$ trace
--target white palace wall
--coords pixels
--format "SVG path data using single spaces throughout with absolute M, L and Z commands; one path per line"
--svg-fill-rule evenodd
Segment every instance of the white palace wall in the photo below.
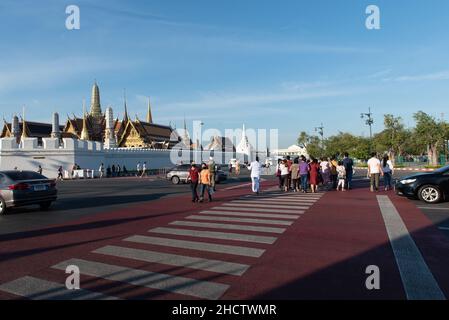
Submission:
M 212 154 L 217 164 L 227 164 L 233 158 L 240 159 L 241 163 L 251 160 L 251 156 L 229 152 L 180 150 L 163 150 L 128 148 L 122 148 L 104 149 L 102 143 L 98 142 L 69 139 L 63 139 L 63 144 L 59 145 L 58 140 L 53 138 L 43 138 L 43 146 L 38 146 L 36 138 L 25 138 L 21 144 L 17 144 L 15 138 L 1 138 L 0 143 L 0 170 L 12 170 L 16 167 L 20 170 L 29 170 L 36 171 L 41 164 L 45 176 L 56 179 L 58 167 L 62 166 L 64 170 L 70 171 L 75 162 L 83 169 L 97 170 L 102 162 L 105 167 L 116 165 L 125 166 L 129 172 L 135 170 L 137 163 L 147 162 L 147 169 L 159 169 L 172 167 L 176 164 L 187 163 L 193 160 L 198 163 L 208 160 Z M 261 161 L 264 161 L 264 155 L 259 155 Z

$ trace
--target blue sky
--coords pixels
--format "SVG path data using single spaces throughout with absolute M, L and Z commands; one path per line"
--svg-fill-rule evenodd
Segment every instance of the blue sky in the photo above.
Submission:
M 83 97 L 89 102 L 92 83 L 96 79 L 100 87 L 102 107 L 112 106 L 116 114 L 123 115 L 123 88 L 126 88 L 130 114 L 145 118 L 147 96 L 151 95 L 155 122 L 181 127 L 185 114 L 187 121 L 202 120 L 207 128 L 239 128 L 243 122 L 250 128 L 279 128 L 281 148 L 293 144 L 301 130 L 312 132 L 323 122 L 326 136 L 341 131 L 367 135 L 369 131 L 359 114 L 371 107 L 375 117 L 374 131 L 382 130 L 382 114 L 391 113 L 404 117 L 406 125 L 413 125 L 412 113 L 421 109 L 437 117 L 449 109 L 449 0 L 425 0 L 368 1 L 359 0 L 269 1 L 262 0 L 122 1 L 113 0 L 103 1 L 15 1 L 1 0 L 0 7 L 0 115 L 9 119 L 25 105 L 28 119 L 49 122 L 53 111 L 59 111 L 64 120 L 69 113 L 81 114 Z M 79 5 L 81 13 L 81 29 L 70 31 L 65 28 L 65 7 L 71 4 Z M 381 12 L 381 30 L 366 30 L 365 25 L 365 8 L 370 4 L 379 5 Z

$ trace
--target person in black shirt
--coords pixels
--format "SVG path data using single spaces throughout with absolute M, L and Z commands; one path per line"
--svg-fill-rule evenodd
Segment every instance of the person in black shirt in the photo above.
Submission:
M 353 159 L 350 158 L 348 152 L 345 152 L 344 154 L 344 158 L 342 161 L 346 171 L 346 175 L 345 186 L 346 190 L 350 190 L 352 187 L 353 167 Z

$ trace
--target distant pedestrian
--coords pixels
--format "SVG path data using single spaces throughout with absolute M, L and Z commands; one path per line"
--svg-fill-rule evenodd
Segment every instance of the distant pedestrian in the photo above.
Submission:
M 299 159 L 298 157 L 294 159 L 291 168 L 292 187 L 294 192 L 298 192 L 299 190 Z
M 104 165 L 105 164 L 101 163 L 99 169 L 99 175 L 100 179 L 104 177 Z
M 321 160 L 320 165 L 321 174 L 323 186 L 328 189 L 328 185 L 330 181 L 331 171 L 331 166 L 327 159 L 323 157 Z
M 260 157 L 256 156 L 255 161 L 251 162 L 248 167 L 248 170 L 252 171 L 251 172 L 250 177 L 251 175 L 252 185 L 252 192 L 258 195 L 260 192 L 260 178 L 262 166 L 259 162 L 259 158 Z
M 338 164 L 337 168 L 337 172 L 338 182 L 336 190 L 338 191 L 340 188 L 340 186 L 342 191 L 346 191 L 345 188 L 346 170 L 344 166 L 342 161 L 339 161 Z
M 200 198 L 199 202 L 203 202 L 204 200 L 204 194 L 207 190 L 208 197 L 208 201 L 211 202 L 212 201 L 211 188 L 211 174 L 208 165 L 205 164 L 207 163 L 203 163 L 202 166 L 202 170 L 201 170 L 199 175 L 200 181 Z
M 120 177 L 121 173 L 121 169 L 120 165 L 117 165 L 116 168 L 117 172 L 117 176 Z
M 140 176 L 141 174 L 141 166 L 140 162 L 138 162 L 136 168 L 137 173 L 136 176 Z
M 299 165 L 299 172 L 301 180 L 301 185 L 302 191 L 303 193 L 307 193 L 308 189 L 308 180 L 309 170 L 309 166 L 304 156 L 302 156 Z
M 385 190 L 386 191 L 390 190 L 392 187 L 392 176 L 394 172 L 394 169 L 392 161 L 389 159 L 388 155 L 386 155 L 383 157 L 382 164 L 382 169 L 384 178 L 384 182 Z
M 281 174 L 281 170 L 280 166 L 282 162 L 282 160 L 280 159 L 278 159 L 278 162 L 276 166 L 276 170 L 275 174 L 278 178 L 278 183 L 279 189 L 283 190 L 283 183 Z
M 281 181 L 282 187 L 284 191 L 285 192 L 289 191 L 289 169 L 287 160 L 286 159 L 282 161 L 279 167 L 280 167 L 281 175 Z
M 192 194 L 192 202 L 197 202 L 200 200 L 198 196 L 197 190 L 199 181 L 199 177 L 200 173 L 197 167 L 194 162 L 191 163 L 191 167 L 189 170 L 188 181 L 190 181 L 190 186 Z
M 217 171 L 216 164 L 213 158 L 214 157 L 210 157 L 209 159 L 208 168 L 210 172 L 211 178 L 211 184 L 210 184 L 213 191 L 216 191 L 215 187 L 216 171 Z
M 115 177 L 116 175 L 116 168 L 114 164 L 113 164 L 111 168 L 112 173 L 112 177 Z
M 106 174 L 107 178 L 110 178 L 111 176 L 111 168 L 108 164 L 108 166 L 106 170 Z
M 233 163 L 232 159 L 229 163 L 229 174 L 232 175 Z
M 320 167 L 317 159 L 313 158 L 309 166 L 310 166 L 310 184 L 312 193 L 316 193 L 317 191 L 319 180 L 319 173 Z
M 379 189 L 379 185 L 380 175 L 384 176 L 383 175 L 383 172 L 381 168 L 381 164 L 379 159 L 376 157 L 376 153 L 374 151 L 371 155 L 371 157 L 368 161 L 368 165 L 367 174 L 368 178 L 370 178 L 370 190 L 371 192 L 378 191 Z
M 142 178 L 145 176 L 147 176 L 146 169 L 147 171 L 147 165 L 145 161 L 142 166 L 142 172 L 140 176 Z
M 59 180 L 63 180 L 63 169 L 61 165 L 58 169 L 58 174 L 57 179 Z
M 345 152 L 344 155 L 343 164 L 345 168 L 346 172 L 346 177 L 345 181 L 346 189 L 349 190 L 353 187 L 352 186 L 353 168 L 354 162 L 353 164 L 353 159 L 350 158 L 348 152 Z
M 338 163 L 335 157 L 332 157 L 330 161 L 330 174 L 332 186 L 332 189 L 336 189 L 337 188 L 338 180 L 338 173 L 337 171 Z
M 238 159 L 235 164 L 235 175 L 238 176 L 240 175 L 241 167 L 240 162 Z
M 43 170 L 40 164 L 38 167 L 37 174 L 38 172 L 41 176 L 43 171 Z

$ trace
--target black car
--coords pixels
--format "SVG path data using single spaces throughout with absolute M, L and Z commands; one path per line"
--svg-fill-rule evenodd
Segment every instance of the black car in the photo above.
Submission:
M 412 198 L 418 198 L 423 201 L 429 203 L 435 203 L 449 199 L 449 166 L 445 166 L 432 172 L 424 173 L 419 173 L 407 176 L 396 182 L 395 186 L 396 194 Z

